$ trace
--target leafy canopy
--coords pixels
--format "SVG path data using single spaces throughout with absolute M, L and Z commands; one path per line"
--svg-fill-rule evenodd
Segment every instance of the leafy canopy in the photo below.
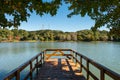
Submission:
M 74 15 L 81 15 L 83 18 L 86 14 L 87 15 L 91 17 L 91 19 L 95 20 L 95 24 L 93 28 L 93 30 L 95 30 L 100 27 L 106 25 L 107 25 L 108 28 L 116 27 L 120 27 L 120 2 L 119 0 L 47 0 L 49 1 L 41 0 L 1 0 L 0 3 L 0 26 L 3 27 L 10 27 L 12 26 L 17 27 L 23 21 L 27 21 L 27 19 L 33 11 L 37 14 L 41 16 L 48 13 L 52 15 L 53 17 L 56 13 L 57 15 L 57 10 L 58 10 L 62 2 L 63 1 L 67 3 L 65 4 L 69 4 L 71 5 L 67 8 L 72 11 L 71 12 L 71 13 L 66 16 L 71 17 Z M 8 19 L 7 20 L 6 15 L 8 15 L 12 17 L 12 19 Z
M 37 13 L 36 14 L 40 15 L 41 16 L 46 13 L 46 14 L 49 13 L 53 16 L 54 15 L 57 13 L 57 9 L 58 9 L 61 3 L 61 0 L 54 0 L 47 2 L 46 2 L 42 0 L 0 0 L 0 7 L 1 5 L 0 10 L 0 25 L 1 27 L 5 27 L 9 26 L 9 27 L 13 26 L 15 27 L 19 26 L 21 22 L 26 21 L 27 21 L 27 19 L 33 11 Z M 11 19 L 7 19 L 6 16 L 7 15 L 11 17 Z

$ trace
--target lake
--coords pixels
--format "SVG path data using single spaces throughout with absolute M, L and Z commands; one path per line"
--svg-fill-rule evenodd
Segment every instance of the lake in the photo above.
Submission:
M 37 54 L 43 50 L 44 50 L 48 48 L 69 48 L 77 51 L 86 56 L 103 65 L 116 72 L 120 74 L 120 42 L 20 42 L 16 43 L 0 43 L 0 80 L 2 80 L 3 77 L 12 70 L 19 66 Z

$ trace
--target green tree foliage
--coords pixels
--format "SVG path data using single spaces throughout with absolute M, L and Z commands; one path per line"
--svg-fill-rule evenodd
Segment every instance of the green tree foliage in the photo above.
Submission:
M 94 32 L 91 30 L 80 30 L 82 31 L 77 31 L 77 37 L 79 41 L 107 41 L 109 37 L 108 36 L 108 32 L 104 30 L 102 31 L 98 31 L 98 30 L 95 32 Z
M 0 29 L 0 41 L 7 41 L 12 39 L 13 37 L 13 32 L 7 29 Z
M 45 41 L 54 41 L 54 34 L 52 30 L 39 30 L 41 31 L 37 31 L 37 35 L 39 35 L 40 40 Z
M 28 39 L 29 40 L 36 40 L 36 32 L 32 31 L 33 32 L 29 32 Z
M 37 34 L 38 40 L 43 41 L 104 41 L 108 40 L 109 36 L 108 38 L 108 32 L 103 30 L 104 31 L 96 31 L 95 36 L 94 33 L 92 30 L 82 30 L 75 32 L 65 32 L 54 30 L 41 30 L 37 31 L 29 32 L 32 34 L 33 32 L 34 35 L 32 36 L 36 36 Z
M 92 31 L 90 30 L 82 30 L 77 32 L 78 40 L 83 41 L 90 41 L 94 40 L 94 35 Z
M 70 34 L 66 34 L 66 41 L 71 41 L 71 39 L 72 39 Z
M 9 26 L 9 27 L 13 26 L 15 27 L 19 26 L 21 22 L 26 21 L 27 21 L 27 19 L 33 11 L 37 13 L 36 14 L 40 15 L 41 16 L 46 13 L 50 13 L 52 16 L 56 14 L 57 13 L 57 9 L 58 9 L 61 3 L 61 0 L 52 0 L 48 2 L 46 2 L 43 0 L 0 0 L 0 25 L 1 27 L 5 27 Z M 6 18 L 6 15 L 11 17 L 11 19 L 10 20 Z
M 69 11 L 70 10 L 72 10 L 72 12 L 67 16 L 70 17 L 73 15 L 79 15 L 83 16 L 87 15 L 91 17 L 91 19 L 95 20 L 94 30 L 95 29 L 96 29 L 100 27 L 105 25 L 106 23 L 107 27 L 120 27 L 120 13 L 119 15 L 120 9 L 120 1 L 118 0 L 64 0 L 67 2 L 65 3 L 70 3 Z
M 115 33 L 117 32 L 115 31 L 119 29 L 111 29 L 110 32 L 104 30 L 100 31 L 98 30 L 95 32 L 94 32 L 91 30 L 82 30 L 75 32 L 64 32 L 56 30 L 44 30 L 32 31 L 28 31 L 20 29 L 21 30 L 15 29 L 11 30 L 5 29 L 0 29 L 0 41 L 11 41 L 16 40 L 21 41 L 30 40 L 45 41 L 106 41 L 111 40 L 116 41 L 120 41 L 120 39 L 119 35 L 116 35 L 119 33 Z M 116 31 L 119 32 L 120 32 L 120 31 Z
M 27 40 L 29 33 L 25 30 L 20 29 L 19 32 L 19 33 L 21 40 Z
M 14 39 L 19 40 L 26 40 L 28 37 L 29 33 L 25 30 L 19 29 L 21 30 L 16 29 L 12 29 L 14 30 L 10 30 L 14 33 L 13 34 Z
M 14 34 L 13 33 L 14 37 L 15 37 L 19 36 L 19 32 L 18 29 L 13 29 L 12 31 Z
M 104 30 L 103 31 L 99 31 L 100 35 L 99 36 L 99 40 L 102 41 L 107 41 L 109 39 L 108 32 Z
M 41 16 L 48 13 L 52 15 L 52 16 L 56 14 L 57 14 L 57 10 L 58 10 L 60 6 L 63 1 L 70 5 L 68 8 L 71 12 L 72 13 L 68 14 L 68 17 L 71 17 L 73 15 L 80 15 L 84 17 L 86 15 L 90 16 L 91 18 L 91 19 L 95 20 L 95 23 L 94 28 L 96 29 L 102 26 L 107 25 L 107 27 L 120 27 L 120 13 L 119 15 L 120 9 L 120 0 L 47 0 L 49 1 L 43 0 L 1 0 L 0 3 L 0 27 L 9 27 L 13 26 L 15 27 L 19 26 L 21 22 L 26 21 L 27 21 L 27 19 L 33 11 L 37 14 Z M 11 17 L 11 19 L 7 19 L 6 15 Z
M 110 33 L 109 33 L 111 38 L 116 41 L 120 41 L 120 28 L 112 28 L 111 30 L 110 28 Z
M 72 32 L 70 33 L 71 37 L 72 42 L 73 41 L 77 41 L 77 33 L 76 32 Z

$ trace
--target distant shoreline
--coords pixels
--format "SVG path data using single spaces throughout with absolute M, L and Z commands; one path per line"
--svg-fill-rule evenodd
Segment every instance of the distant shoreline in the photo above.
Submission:
M 45 42 L 66 42 L 66 41 L 68 42 L 73 41 L 71 42 L 78 41 L 83 41 L 87 42 L 92 41 L 120 41 L 120 39 L 116 33 L 116 36 L 107 31 L 103 30 L 103 31 L 98 30 L 95 32 L 94 32 L 91 30 L 82 30 L 75 32 L 66 32 L 54 30 L 46 30 L 32 31 L 28 31 L 15 29 L 11 30 L 5 29 L 1 29 L 0 32 L 1 33 L 0 36 L 0 42 L 21 42 L 19 41 L 34 42 L 42 41 Z
M 12 41 L 1 41 L 0 43 L 16 43 L 19 42 L 17 43 L 22 42 L 120 42 L 120 41 L 43 41 L 31 40 L 21 41 L 16 40 Z

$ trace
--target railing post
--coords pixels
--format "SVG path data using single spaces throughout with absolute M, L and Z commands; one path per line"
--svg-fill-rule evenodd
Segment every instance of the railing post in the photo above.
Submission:
M 70 51 L 70 53 L 72 57 L 72 61 L 74 61 L 73 58 L 73 51 Z
M 45 56 L 44 55 L 46 51 L 42 53 L 42 62 L 44 63 Z
M 42 66 L 42 54 L 44 53 L 41 53 L 40 58 L 40 63 Z
M 32 61 L 30 61 L 30 80 L 32 80 L 33 76 L 32 78 Z
M 19 69 L 16 73 L 16 80 L 20 80 L 20 72 Z
M 75 65 L 77 65 L 77 53 L 75 53 Z
M 82 56 L 80 56 L 80 72 L 82 72 Z
M 75 64 L 75 52 L 73 52 L 73 61 Z
M 87 60 L 87 80 L 89 80 L 89 60 L 87 58 L 86 62 Z
M 44 50 L 44 52 L 42 54 L 43 57 L 42 58 L 43 64 L 45 59 L 46 50 Z
M 102 69 L 101 68 L 100 75 L 100 80 L 106 80 L 103 78 L 105 78 L 104 74 L 104 70 Z
M 38 55 L 36 58 L 36 73 L 38 76 Z

